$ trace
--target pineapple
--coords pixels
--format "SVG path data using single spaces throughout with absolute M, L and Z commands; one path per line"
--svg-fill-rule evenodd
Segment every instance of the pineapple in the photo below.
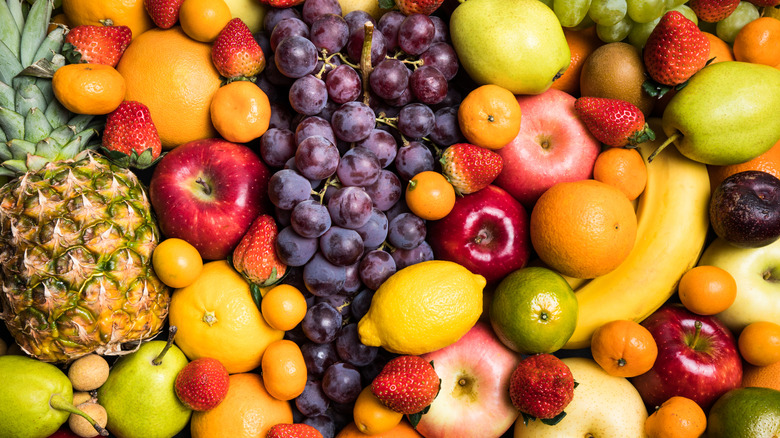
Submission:
M 94 151 L 99 145 L 96 138 L 103 121 L 99 118 L 69 113 L 54 97 L 50 80 L 38 72 L 64 65 L 65 60 L 60 53 L 64 40 L 63 28 L 46 33 L 53 7 L 52 0 L 36 0 L 31 6 L 22 0 L 0 0 L 0 175 L 13 179 L 0 189 L 0 317 L 23 350 L 38 359 L 50 362 L 67 362 L 88 353 L 121 354 L 126 347 L 157 335 L 167 316 L 170 292 L 155 275 L 151 266 L 151 254 L 160 238 L 145 188 L 132 172 L 113 164 Z

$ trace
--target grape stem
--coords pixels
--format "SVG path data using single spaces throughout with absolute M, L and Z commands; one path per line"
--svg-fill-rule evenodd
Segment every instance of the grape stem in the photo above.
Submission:
M 370 94 L 369 77 L 373 69 L 371 58 L 371 48 L 373 36 L 374 25 L 368 20 L 364 25 L 364 39 L 361 53 L 360 64 L 360 69 L 363 81 L 363 100 L 366 105 L 369 105 L 370 99 Z

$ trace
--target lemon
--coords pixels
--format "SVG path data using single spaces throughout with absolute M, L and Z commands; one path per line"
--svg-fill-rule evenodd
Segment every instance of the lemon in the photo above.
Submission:
M 369 346 L 380 346 L 391 352 L 402 354 L 419 355 L 445 347 L 457 341 L 476 323 L 482 311 L 482 296 L 486 281 L 483 276 L 474 274 L 464 267 L 454 262 L 439 260 L 433 260 L 415 264 L 402 269 L 391 276 L 377 289 L 368 312 L 358 323 L 358 331 L 362 343 Z
M 760 388 L 748 387 L 734 389 L 721 396 L 715 403 L 710 410 L 707 421 L 707 436 L 711 438 L 766 438 L 778 436 L 780 432 L 780 391 L 768 388 Z
M 578 302 L 576 296 L 565 278 L 555 271 L 542 267 L 527 267 L 515 271 L 506 276 L 496 288 L 489 310 L 491 323 L 499 339 L 508 347 L 515 351 L 526 354 L 551 353 L 560 349 L 571 337 L 576 327 L 578 312 Z

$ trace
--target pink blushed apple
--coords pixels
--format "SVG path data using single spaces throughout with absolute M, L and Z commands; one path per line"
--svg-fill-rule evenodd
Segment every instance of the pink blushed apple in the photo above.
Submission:
M 441 380 L 441 390 L 428 411 L 422 418 L 416 429 L 427 438 L 447 438 L 500 437 L 510 428 L 518 416 L 518 412 L 511 402 L 509 395 L 509 379 L 520 358 L 518 354 L 505 347 L 496 336 L 488 323 L 480 321 L 458 341 L 442 349 L 422 355 L 428 361 L 433 361 L 434 368 Z
M 256 217 L 266 211 L 267 189 L 270 171 L 255 153 L 246 146 L 215 138 L 195 141 L 178 146 L 165 155 L 156 166 L 150 181 L 150 200 L 158 219 L 161 231 L 168 238 L 180 238 L 192 244 L 207 261 L 225 259 L 235 247 Z
M 507 191 L 527 208 L 531 208 L 544 191 L 558 182 L 583 180 L 591 177 L 596 158 L 601 149 L 601 144 L 589 131 L 577 115 L 574 109 L 575 98 L 566 92 L 551 88 L 541 94 L 517 96 L 517 100 L 521 108 L 522 118 L 520 131 L 514 140 L 497 151 L 503 159 L 503 170 L 493 183 Z
M 489 185 L 483 189 L 458 198 L 452 211 L 443 219 L 429 222 L 427 238 L 436 258 L 455 262 L 460 264 L 476 274 L 483 275 L 488 283 L 494 283 L 504 278 L 507 274 L 525 266 L 529 259 L 532 251 L 529 235 L 529 216 L 524 206 L 512 197 L 508 192 L 494 185 Z

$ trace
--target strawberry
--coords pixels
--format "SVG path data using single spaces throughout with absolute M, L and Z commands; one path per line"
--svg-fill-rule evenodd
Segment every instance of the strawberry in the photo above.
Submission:
M 576 385 L 570 369 L 563 361 L 551 354 L 535 354 L 527 357 L 520 361 L 510 377 L 510 398 L 513 405 L 522 413 L 525 423 L 530 419 L 541 418 L 546 424 L 554 424 L 565 416 L 564 410 L 573 398 L 573 392 Z
M 115 67 L 132 39 L 132 30 L 127 26 L 99 25 L 80 25 L 72 28 L 66 35 L 62 51 L 69 63 L 82 63 L 103 64 Z
M 709 23 L 714 23 L 722 20 L 729 16 L 736 9 L 740 2 L 740 0 L 689 0 L 688 5 L 696 14 L 699 19 Z
M 161 154 L 161 141 L 147 105 L 136 101 L 123 101 L 115 110 L 108 114 L 102 139 L 102 146 L 109 158 L 126 167 L 130 166 L 141 169 L 149 167 L 159 159 Z
M 177 375 L 174 384 L 175 393 L 182 403 L 189 408 L 196 411 L 208 411 L 219 405 L 226 396 L 229 386 L 229 374 L 224 365 L 218 359 L 203 357 L 194 360 L 181 369 Z
M 655 135 L 646 122 L 643 114 L 640 109 L 631 103 L 623 100 L 617 99 L 594 97 L 579 97 L 574 104 L 575 110 L 590 132 L 601 142 L 611 147 L 635 146 L 642 142 L 655 139 Z
M 265 214 L 260 214 L 253 222 L 248 230 L 232 253 L 231 261 L 235 269 L 240 273 L 251 283 L 261 286 L 266 286 L 279 282 L 286 271 L 286 265 L 280 261 L 276 253 L 275 244 L 278 234 L 277 226 L 272 216 Z
M 262 49 L 254 38 L 250 30 L 240 18 L 233 18 L 220 32 L 213 44 L 211 54 L 213 63 L 221 75 L 229 80 L 244 78 L 252 78 L 261 72 L 265 66 L 265 59 Z
M 747 1 L 751 3 L 757 7 L 776 7 L 780 4 L 780 0 L 749 0 Z M 767 11 L 764 12 L 765 16 L 768 11 Z
M 696 25 L 682 14 L 676 11 L 668 11 L 660 20 L 649 36 L 644 49 L 643 58 L 647 72 L 652 79 L 661 85 L 676 86 L 684 83 L 707 64 L 710 44 L 708 39 Z
M 417 13 L 426 15 L 430 15 L 440 7 L 444 0 L 379 0 L 380 8 L 389 9 L 395 6 L 404 14 L 408 16 Z
M 503 164 L 501 156 L 494 151 L 468 143 L 458 143 L 450 146 L 443 152 L 439 160 L 442 165 L 442 172 L 448 179 L 458 193 L 463 194 L 469 194 L 480 190 L 492 183 L 502 170 Z
M 301 423 L 289 424 L 279 423 L 270 428 L 267 433 L 266 438 L 323 438 L 323 435 L 315 428 L 309 425 Z
M 391 359 L 374 379 L 371 385 L 371 391 L 383 404 L 394 411 L 409 415 L 421 413 L 430 405 L 438 394 L 440 386 L 440 380 L 434 369 L 433 365 L 419 356 L 403 355 Z
M 178 22 L 179 16 L 179 10 L 184 0 L 145 0 L 144 5 L 147 12 L 156 26 L 163 29 L 167 29 L 172 27 Z

